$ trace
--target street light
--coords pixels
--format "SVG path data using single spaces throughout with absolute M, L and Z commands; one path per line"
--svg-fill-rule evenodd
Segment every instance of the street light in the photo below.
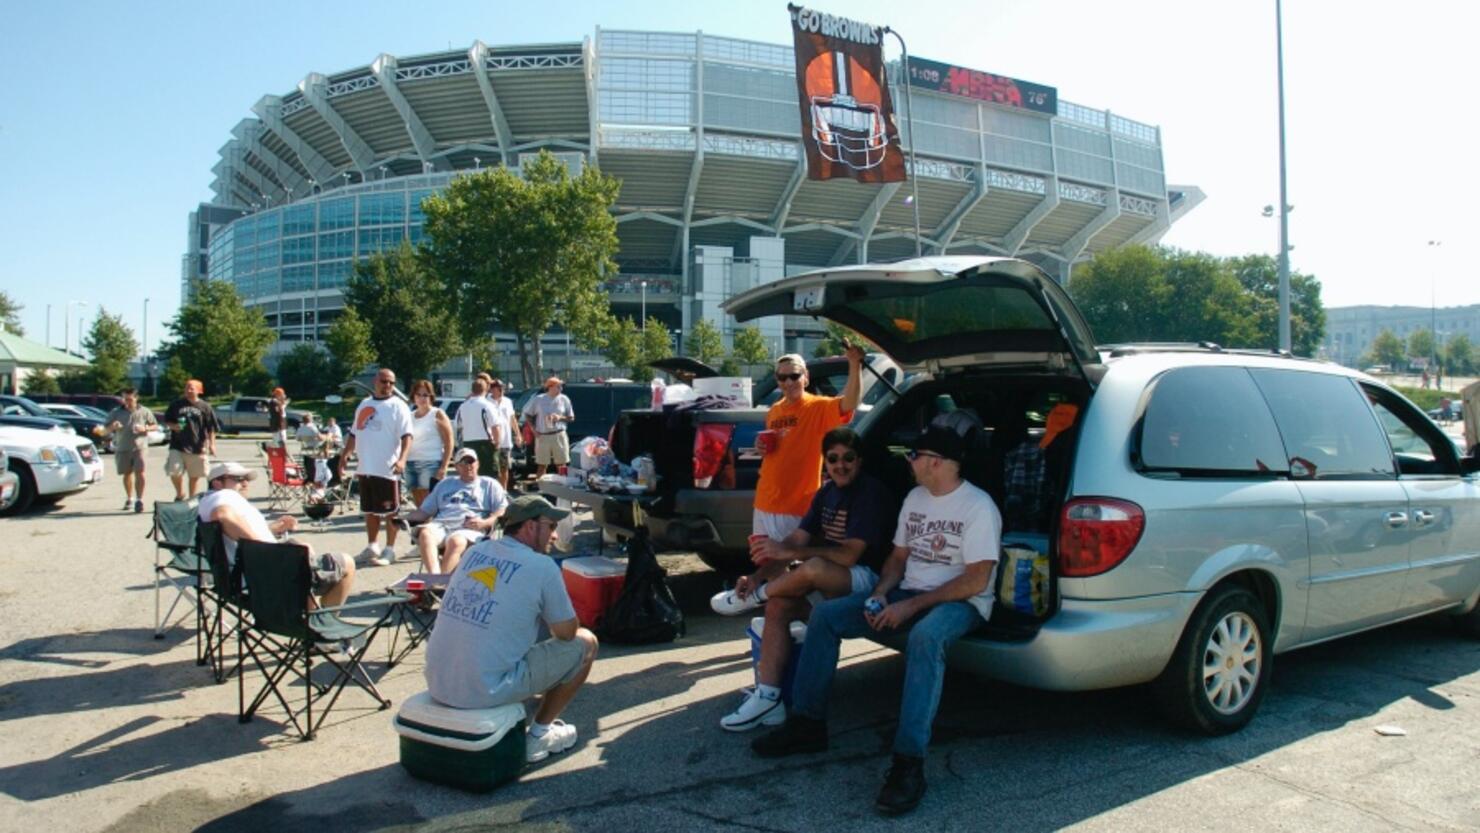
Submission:
M 1286 351 L 1291 351 L 1290 288 L 1288 232 L 1288 218 L 1289 208 L 1287 191 L 1286 168 L 1285 115 L 1283 73 L 1282 17 L 1281 0 L 1276 0 L 1277 70 L 1278 97 L 1280 214 L 1279 292 L 1279 349 Z
M 67 302 L 64 312 L 64 341 L 63 350 L 70 353 L 70 309 L 75 305 L 85 307 L 89 303 L 82 301 L 72 300 Z M 79 347 L 80 349 L 82 319 L 79 317 Z
M 646 294 L 647 280 L 640 281 L 641 295 L 641 320 L 642 324 L 641 329 L 645 334 L 646 324 Z
M 475 166 L 475 171 L 481 170 L 481 158 L 477 156 L 474 156 Z
M 142 364 L 147 358 L 148 354 L 147 338 L 148 322 L 148 306 L 151 298 L 145 297 L 143 300 L 143 320 L 140 359 Z
M 1433 356 L 1432 361 L 1436 375 L 1439 368 L 1436 314 L 1436 276 L 1438 269 L 1431 265 L 1431 340 Z M 1439 240 L 1429 240 L 1426 245 L 1435 255 L 1435 261 L 1444 242 Z M 1435 388 L 1439 388 L 1436 380 Z

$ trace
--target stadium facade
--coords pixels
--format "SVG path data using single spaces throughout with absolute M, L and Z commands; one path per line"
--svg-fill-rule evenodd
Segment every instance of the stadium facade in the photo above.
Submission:
M 499 164 L 514 169 L 544 149 L 573 166 L 594 165 L 622 182 L 616 208 L 621 274 L 606 284 L 617 314 L 657 316 L 680 335 L 702 316 L 720 325 L 728 341 L 735 325 L 718 310 L 722 300 L 751 286 L 813 267 L 909 257 L 915 248 L 910 186 L 808 180 L 799 138 L 793 48 L 709 34 L 599 30 L 582 42 L 471 48 L 403 58 L 383 54 L 367 65 L 330 75 L 310 73 L 288 94 L 263 96 L 231 132 L 214 169 L 213 200 L 192 211 L 181 286 L 202 277 L 231 281 L 287 343 L 320 339 L 342 307 L 340 292 L 356 259 L 422 236 L 421 200 L 465 172 Z M 911 86 L 922 245 L 927 253 L 998 253 L 1026 257 L 1064 281 L 1073 265 L 1117 244 L 1157 241 L 1176 219 L 1203 199 L 1198 188 L 1166 185 L 1159 128 L 1054 97 L 1047 113 Z M 815 321 L 800 317 L 762 323 L 763 333 L 777 350 L 804 349 L 819 330 Z M 557 331 L 546 346 L 549 364 L 583 366 Z M 902 139 L 909 146 L 904 94 L 895 91 Z

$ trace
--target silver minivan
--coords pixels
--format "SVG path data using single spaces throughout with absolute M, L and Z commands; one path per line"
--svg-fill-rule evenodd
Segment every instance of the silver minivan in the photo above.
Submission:
M 1253 717 L 1264 695 L 1275 654 L 1417 616 L 1446 611 L 1467 631 L 1480 636 L 1480 460 L 1458 456 L 1454 445 L 1430 419 L 1390 387 L 1355 370 L 1268 352 L 1225 350 L 1211 344 L 1098 346 L 1064 289 L 1030 263 L 1010 258 L 934 256 L 893 264 L 844 267 L 798 275 L 738 294 L 723 307 L 740 321 L 779 314 L 816 316 L 853 328 L 915 376 L 860 421 L 867 467 L 901 495 L 912 485 L 902 453 L 930 420 L 944 411 L 969 410 L 985 427 L 962 473 L 993 495 L 1004 512 L 1004 540 L 1048 555 L 1047 609 L 1027 614 L 999 602 L 988 625 L 954 645 L 952 665 L 1013 683 L 1055 690 L 1086 690 L 1149 683 L 1168 715 L 1183 726 L 1214 734 L 1236 730 Z M 1046 415 L 1060 403 L 1078 409 L 1073 428 L 1053 438 L 1031 483 L 1006 475 L 1003 462 L 1018 445 L 1041 445 Z

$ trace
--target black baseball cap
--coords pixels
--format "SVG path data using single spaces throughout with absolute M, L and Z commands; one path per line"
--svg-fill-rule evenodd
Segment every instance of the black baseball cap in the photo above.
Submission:
M 981 426 L 979 421 L 970 413 L 963 411 L 955 411 L 937 415 L 915 441 L 912 447 L 917 451 L 926 451 L 938 454 L 944 458 L 958 462 L 962 462 L 974 443 Z

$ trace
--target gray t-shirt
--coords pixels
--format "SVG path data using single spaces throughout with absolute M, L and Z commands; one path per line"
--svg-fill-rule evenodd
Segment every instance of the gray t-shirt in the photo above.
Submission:
M 507 506 L 508 500 L 505 492 L 497 481 L 487 476 L 478 476 L 471 482 L 464 482 L 459 476 L 443 478 L 428 494 L 419 508 L 440 524 L 454 528 L 459 527 L 468 517 L 487 517 Z
M 525 406 L 523 414 L 525 418 L 533 418 L 535 422 L 535 431 L 539 434 L 552 434 L 564 431 L 566 422 L 554 419 L 555 415 L 562 415 L 570 419 L 574 418 L 573 407 L 568 397 L 561 393 L 553 397 L 545 393 L 541 393 L 532 398 Z
M 455 708 L 490 708 L 505 703 L 519 681 L 525 655 L 540 637 L 540 626 L 567 621 L 576 618 L 557 562 L 510 537 L 481 542 L 468 550 L 450 580 L 427 651 L 425 674 L 430 695 L 439 702 Z
M 130 411 L 120 406 L 111 410 L 106 417 L 106 425 L 117 421 L 122 427 L 115 432 L 115 451 L 131 452 L 147 446 L 147 435 L 138 433 L 136 429 L 140 427 L 157 427 L 157 422 L 151 410 L 142 405 Z

